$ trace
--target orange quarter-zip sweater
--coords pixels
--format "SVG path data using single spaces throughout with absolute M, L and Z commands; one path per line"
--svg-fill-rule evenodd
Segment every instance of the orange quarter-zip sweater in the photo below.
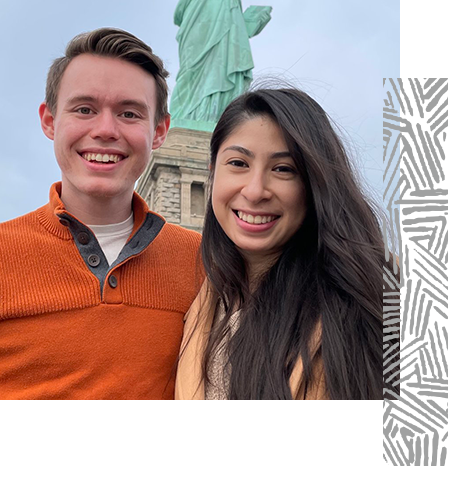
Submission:
M 173 399 L 175 366 L 183 332 L 183 318 L 201 285 L 202 277 L 198 253 L 200 234 L 165 222 L 163 218 L 148 210 L 146 203 L 136 193 L 133 198 L 134 230 L 116 261 L 110 267 L 92 231 L 66 211 L 60 199 L 61 183 L 51 187 L 49 204 L 31 213 L 0 225 L 0 399 Z

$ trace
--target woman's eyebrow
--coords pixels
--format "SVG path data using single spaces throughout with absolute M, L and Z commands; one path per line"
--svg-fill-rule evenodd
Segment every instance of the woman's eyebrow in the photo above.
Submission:
M 231 145 L 223 150 L 224 152 L 229 150 L 238 152 L 251 158 L 255 158 L 255 154 L 250 150 L 244 147 L 236 145 Z M 284 158 L 291 157 L 291 155 L 289 151 L 281 151 L 279 152 L 275 152 L 271 154 L 269 158 L 272 159 Z
M 241 146 L 235 145 L 231 145 L 223 150 L 224 152 L 229 150 L 236 151 L 251 158 L 254 158 L 255 156 L 253 152 Z
M 289 151 L 279 151 L 281 152 L 276 152 L 270 155 L 271 160 L 272 159 L 276 159 L 281 158 L 291 157 L 291 155 Z

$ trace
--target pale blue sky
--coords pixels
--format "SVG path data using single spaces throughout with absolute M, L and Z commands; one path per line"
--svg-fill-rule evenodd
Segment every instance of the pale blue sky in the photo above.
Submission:
M 244 9 L 253 4 L 272 5 L 272 19 L 262 33 L 250 41 L 255 65 L 254 78 L 278 75 L 296 84 L 313 96 L 345 131 L 351 140 L 353 154 L 365 180 L 379 202 L 382 196 L 382 77 L 400 77 L 400 11 L 399 0 L 362 1 L 358 0 L 276 0 L 260 1 L 242 0 Z M 0 61 L 3 69 L 0 78 L 0 101 L 4 113 L 0 120 L 2 151 L 0 159 L 0 221 L 5 221 L 33 210 L 47 202 L 50 185 L 61 178 L 54 156 L 52 143 L 41 131 L 37 109 L 44 97 L 46 73 L 53 59 L 62 55 L 67 42 L 78 33 L 104 26 L 118 27 L 129 31 L 148 43 L 164 61 L 170 73 L 169 87 L 173 89 L 178 66 L 178 47 L 175 38 L 177 28 L 173 23 L 173 13 L 178 0 L 129 0 L 125 2 L 79 0 L 71 3 L 52 0 L 33 2 L 22 0 L 0 0 Z

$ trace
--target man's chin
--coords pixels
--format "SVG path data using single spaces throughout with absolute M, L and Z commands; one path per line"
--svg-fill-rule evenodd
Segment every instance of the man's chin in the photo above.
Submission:
M 80 184 L 75 190 L 77 190 L 81 196 L 92 198 L 92 200 L 99 200 L 104 199 L 104 200 L 123 197 L 133 191 L 133 186 L 127 189 L 122 186 L 115 184 L 111 182 L 101 181 L 87 181 Z M 64 190 L 64 183 L 63 188 Z
M 85 190 L 85 195 L 98 200 L 102 199 L 106 200 L 121 197 L 127 193 L 120 189 L 109 186 L 96 186 L 95 188 Z

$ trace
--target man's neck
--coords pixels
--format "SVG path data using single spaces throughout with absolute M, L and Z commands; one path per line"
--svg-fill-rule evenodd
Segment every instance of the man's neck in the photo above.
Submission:
M 65 190 L 63 185 L 61 195 L 61 199 L 67 211 L 79 220 L 86 225 L 107 225 L 119 223 L 128 219 L 132 212 L 132 200 L 133 192 L 128 193 L 120 196 L 108 197 L 94 197 L 90 195 L 84 195 L 79 193 L 76 195 L 71 195 L 70 188 Z

